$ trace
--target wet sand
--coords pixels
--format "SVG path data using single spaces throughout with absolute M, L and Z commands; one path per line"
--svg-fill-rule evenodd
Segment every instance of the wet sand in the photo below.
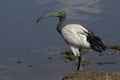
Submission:
M 120 80 L 120 72 L 115 72 L 101 71 L 76 71 L 78 72 L 74 72 L 69 74 L 65 76 L 64 76 L 62 80 Z

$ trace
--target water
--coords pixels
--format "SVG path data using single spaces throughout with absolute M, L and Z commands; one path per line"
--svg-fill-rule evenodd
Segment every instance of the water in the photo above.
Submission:
M 74 2 L 71 0 L 63 0 L 65 1 L 53 0 L 49 1 L 45 0 L 33 0 L 27 1 L 19 0 L 21 1 L 11 0 L 1 0 L 0 3 L 0 38 L 0 79 L 5 80 L 52 80 L 61 79 L 64 75 L 69 73 L 75 71 L 76 67 L 72 63 L 66 64 L 64 61 L 63 56 L 59 54 L 63 51 L 68 50 L 68 47 L 63 40 L 56 30 L 57 18 L 49 18 L 42 21 L 38 24 L 35 22 L 38 17 L 43 14 L 53 11 L 63 10 L 67 13 L 67 18 L 66 23 L 78 23 L 84 26 L 93 31 L 96 35 L 101 36 L 101 37 L 106 44 L 119 44 L 120 38 L 119 39 L 120 27 L 120 16 L 119 3 L 120 1 L 115 1 L 111 0 L 107 1 L 103 0 L 86 0 L 82 1 L 78 0 L 74 0 Z M 120 58 L 119 60 L 120 55 L 119 54 L 113 55 L 106 55 L 103 57 L 98 56 L 96 53 L 92 51 L 91 54 L 86 55 L 84 59 L 89 60 L 93 63 L 92 64 L 84 67 L 83 68 L 87 70 L 103 70 L 120 71 L 120 69 L 119 64 L 110 65 L 106 65 L 100 66 L 95 63 L 104 59 L 104 61 L 114 61 L 120 63 Z M 105 53 L 105 54 L 110 53 L 108 49 Z

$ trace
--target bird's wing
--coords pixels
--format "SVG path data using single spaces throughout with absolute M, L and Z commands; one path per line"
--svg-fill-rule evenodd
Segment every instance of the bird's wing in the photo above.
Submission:
M 68 44 L 73 46 L 77 48 L 91 48 L 96 51 L 101 52 L 105 50 L 106 48 L 106 47 L 103 43 L 101 39 L 101 38 L 98 37 L 94 35 L 94 33 L 85 28 L 80 25 L 76 24 L 68 24 L 70 25 L 66 25 L 62 30 L 62 35 L 65 40 Z
M 106 47 L 103 43 L 101 39 L 101 38 L 98 37 L 93 34 L 93 33 L 90 32 L 86 34 L 89 36 L 87 36 L 87 40 L 90 44 L 92 49 L 96 51 L 101 52 L 105 50 L 106 48 Z
M 75 29 L 65 29 L 62 31 L 62 35 L 66 42 L 71 45 L 78 48 L 89 48 L 90 45 L 87 40 L 86 34 L 85 34 L 80 30 L 73 28 Z

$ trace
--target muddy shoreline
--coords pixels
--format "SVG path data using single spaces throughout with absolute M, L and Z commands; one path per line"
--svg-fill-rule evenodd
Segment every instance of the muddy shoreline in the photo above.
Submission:
M 61 79 L 63 80 L 120 80 L 120 71 L 101 71 L 103 70 L 93 71 L 84 70 L 82 71 L 78 71 L 70 73 L 66 75 Z M 62 54 L 66 55 L 65 56 L 65 61 L 67 62 L 71 61 L 75 61 L 76 59 L 72 54 L 71 52 L 63 52 Z M 108 49 L 114 50 L 114 54 L 116 54 L 120 53 L 120 46 L 107 46 Z M 95 63 L 99 65 L 112 64 L 119 64 L 117 62 L 111 61 L 103 61 Z M 87 63 L 83 61 L 82 62 L 83 64 L 88 65 L 91 64 L 90 63 L 89 61 L 89 64 L 88 63 L 87 61 Z
M 71 73 L 65 76 L 64 76 L 62 80 L 120 80 L 120 72 L 104 71 L 78 71 Z

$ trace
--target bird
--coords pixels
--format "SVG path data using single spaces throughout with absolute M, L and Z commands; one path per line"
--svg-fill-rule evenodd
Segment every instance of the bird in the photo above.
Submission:
M 67 43 L 71 50 L 75 57 L 76 56 L 78 59 L 77 71 L 82 70 L 82 50 L 87 49 L 93 49 L 93 50 L 101 53 L 102 52 L 106 50 L 106 47 L 100 37 L 97 36 L 91 31 L 79 24 L 66 24 L 64 27 L 63 24 L 65 21 L 66 17 L 66 13 L 63 11 L 57 11 L 55 12 L 51 12 L 43 15 L 39 17 L 36 21 L 38 24 L 42 19 L 50 17 L 58 17 L 59 19 L 58 23 L 56 28 L 58 32 L 63 38 L 66 43 Z

